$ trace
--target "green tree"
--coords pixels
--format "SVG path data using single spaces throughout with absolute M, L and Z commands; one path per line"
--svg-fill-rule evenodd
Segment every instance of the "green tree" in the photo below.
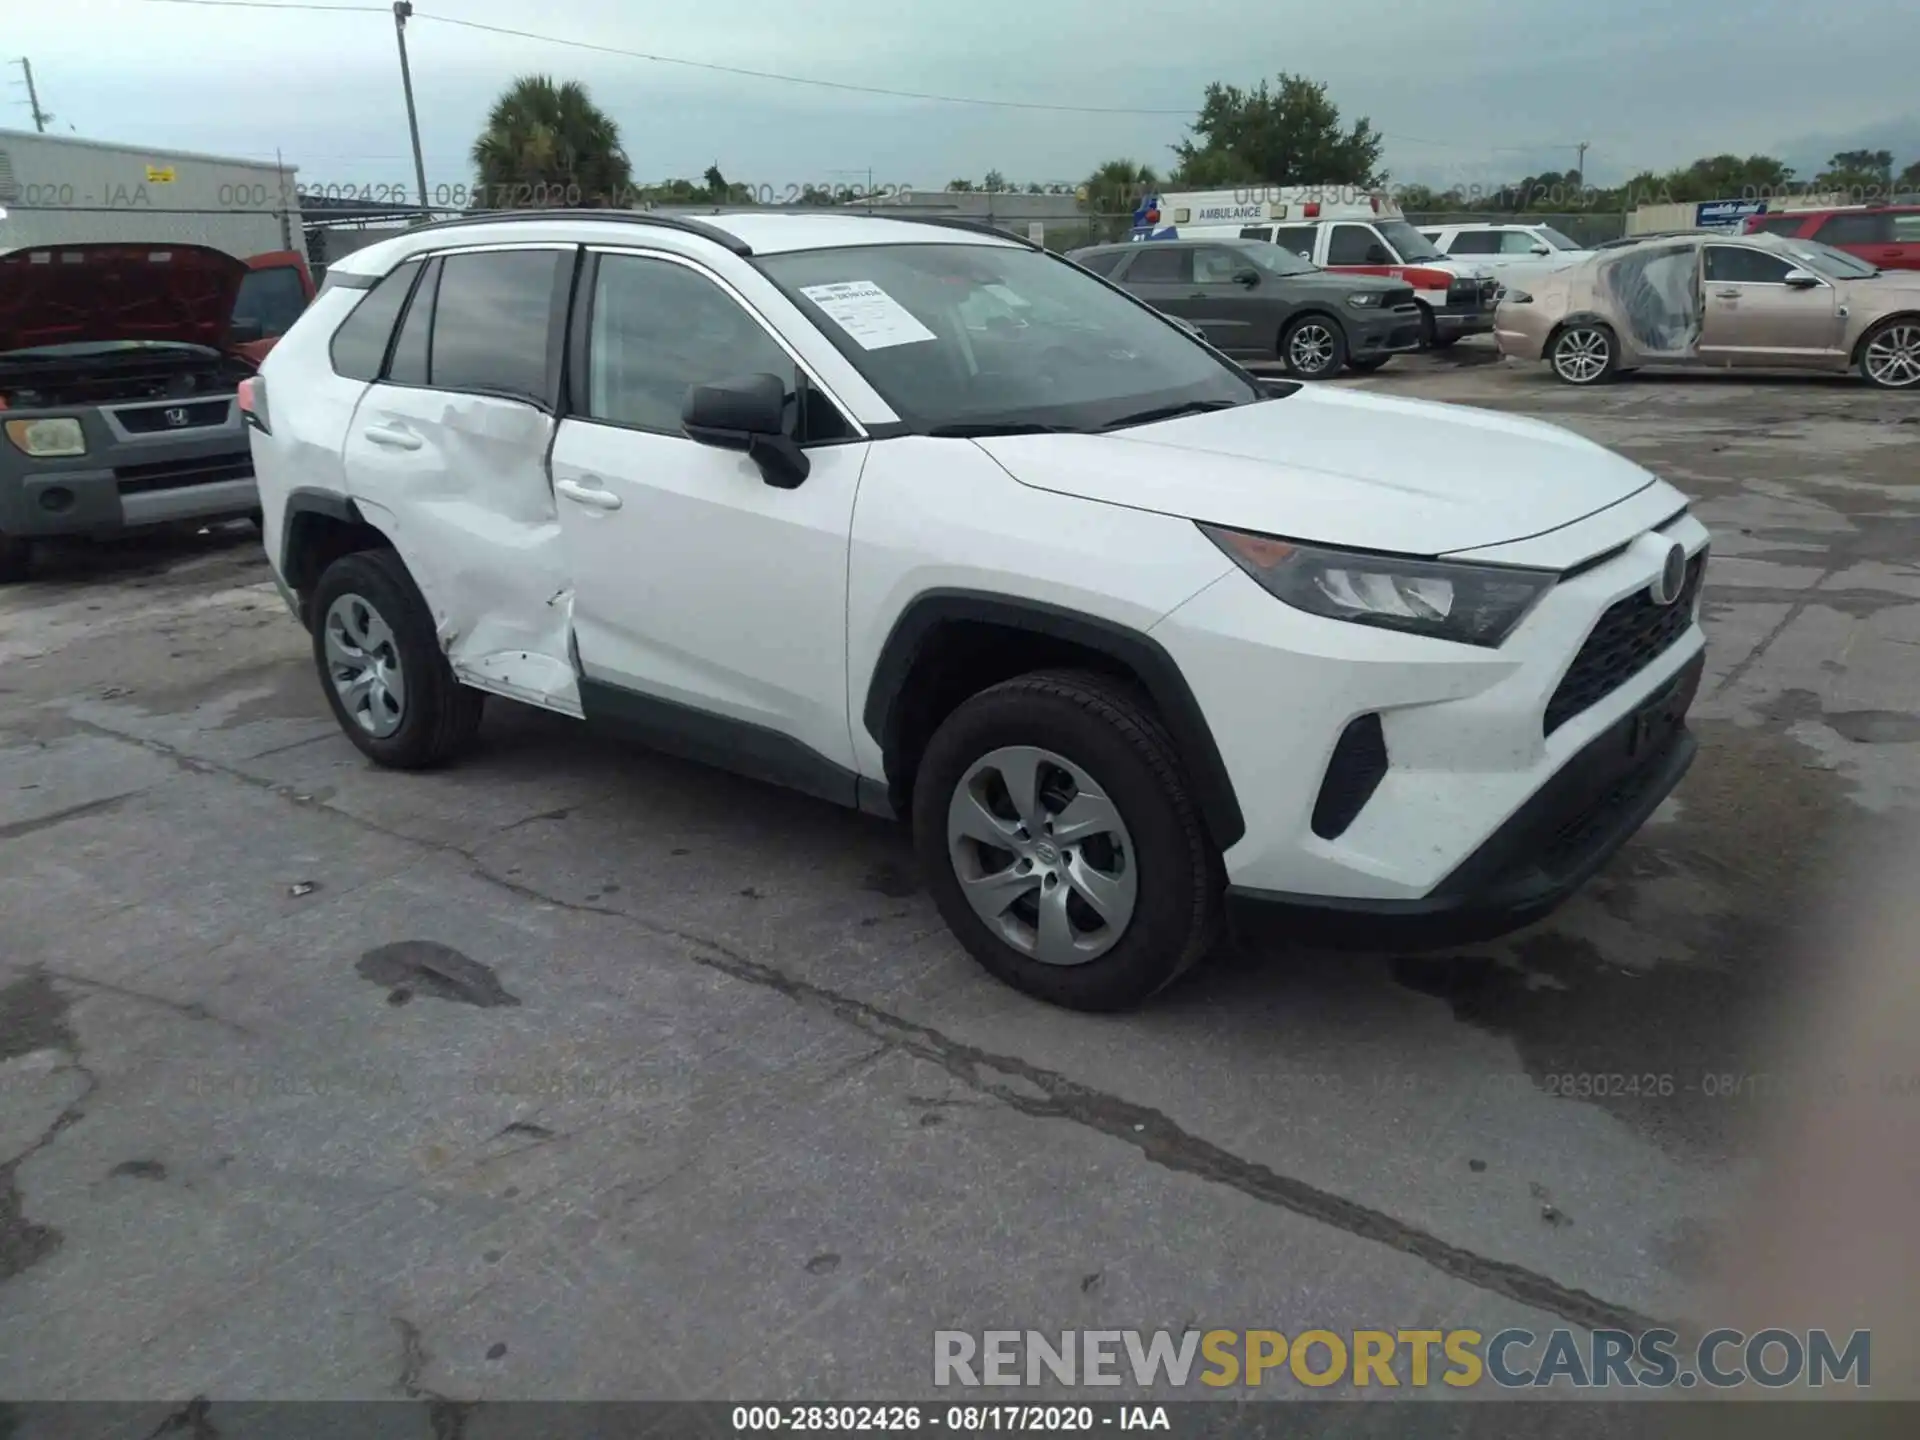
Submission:
M 1916 160 L 1905 168 L 1895 179 L 1895 189 L 1897 193 L 1920 192 L 1920 160 Z
M 1159 179 L 1152 167 L 1127 159 L 1115 159 L 1104 162 L 1091 173 L 1080 188 L 1081 208 L 1096 214 L 1122 214 L 1130 216 L 1139 199 L 1159 186 Z
M 484 201 L 495 208 L 554 206 L 575 195 L 581 205 L 625 205 L 631 203 L 631 171 L 615 122 L 591 102 L 585 87 L 574 81 L 557 84 L 548 76 L 530 75 L 517 78 L 494 104 L 471 151 Z
M 946 183 L 945 190 L 950 193 L 974 193 L 978 188 L 971 179 L 957 178 Z
M 1008 183 L 1005 176 L 996 169 L 990 169 L 984 177 L 982 188 L 989 193 L 1003 193 L 1013 188 Z
M 1845 192 L 1853 199 L 1885 199 L 1893 188 L 1893 154 L 1889 151 L 1861 149 L 1835 153 L 1830 159 L 1826 169 L 1815 177 L 1815 185 L 1823 190 Z
M 1379 167 L 1384 138 L 1364 116 L 1347 129 L 1324 84 L 1282 72 L 1273 87 L 1264 79 L 1252 90 L 1218 83 L 1208 85 L 1199 115 L 1190 128 L 1194 138 L 1173 146 L 1179 162 L 1174 181 L 1196 188 L 1247 183 L 1377 185 L 1383 180 Z

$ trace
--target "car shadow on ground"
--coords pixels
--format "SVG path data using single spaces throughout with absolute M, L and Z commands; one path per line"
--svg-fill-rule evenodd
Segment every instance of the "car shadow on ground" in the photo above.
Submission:
M 205 526 L 158 527 L 100 540 L 60 537 L 35 542 L 28 582 L 42 586 L 75 588 L 125 581 L 164 579 L 177 573 L 181 585 L 205 583 L 204 567 L 194 563 L 211 559 L 266 563 L 259 530 L 250 522 L 242 520 Z

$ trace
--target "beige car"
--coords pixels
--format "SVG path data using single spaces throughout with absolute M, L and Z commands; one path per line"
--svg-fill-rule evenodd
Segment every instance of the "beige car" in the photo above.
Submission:
M 1592 385 L 1641 366 L 1855 370 L 1870 384 L 1889 389 L 1920 389 L 1920 271 L 1882 271 L 1848 254 L 1813 241 L 1754 234 L 1698 233 L 1654 238 L 1601 252 L 1591 259 L 1508 290 L 1496 311 L 1495 334 L 1502 355 L 1547 362 L 1556 376 L 1571 385 Z

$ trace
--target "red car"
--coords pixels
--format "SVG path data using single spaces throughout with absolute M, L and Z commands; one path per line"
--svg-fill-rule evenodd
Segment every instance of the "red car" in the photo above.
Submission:
M 1745 223 L 1746 233 L 1768 233 L 1788 238 L 1811 239 L 1847 252 L 1881 269 L 1920 269 L 1920 205 L 1889 205 L 1868 207 L 1764 213 L 1748 217 Z

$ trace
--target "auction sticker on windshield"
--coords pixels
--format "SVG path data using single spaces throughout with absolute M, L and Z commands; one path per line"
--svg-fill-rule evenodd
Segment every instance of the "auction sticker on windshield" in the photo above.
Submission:
M 873 350 L 933 340 L 938 338 L 882 288 L 870 281 L 860 280 L 802 287 L 802 292 L 864 349 Z

